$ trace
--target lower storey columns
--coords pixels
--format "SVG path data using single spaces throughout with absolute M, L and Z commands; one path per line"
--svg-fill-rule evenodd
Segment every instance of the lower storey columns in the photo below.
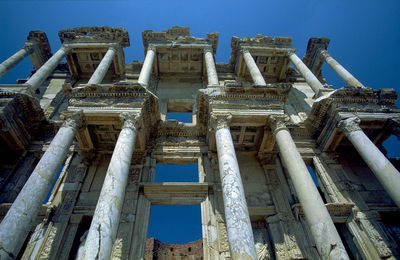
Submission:
M 136 125 L 138 121 L 138 115 L 130 113 L 124 113 L 120 115 L 124 119 L 124 123 L 120 133 L 111 159 L 96 207 L 87 238 L 82 259 L 110 259 L 112 248 L 116 238 L 119 221 L 123 204 L 130 166 L 136 138 Z
M 370 140 L 365 134 L 359 126 L 360 119 L 356 117 L 346 119 L 339 121 L 339 126 L 344 132 L 344 133 L 348 139 L 354 146 L 366 163 L 373 172 L 384 188 L 396 204 L 396 205 L 400 207 L 400 173 L 381 152 Z
M 334 59 L 331 56 L 326 50 L 321 50 L 321 55 L 324 59 L 327 64 L 345 81 L 347 85 L 352 86 L 366 87 L 360 82 L 350 73 L 341 65 Z
M 148 46 L 147 54 L 146 55 L 141 71 L 139 76 L 138 83 L 145 86 L 148 86 L 151 73 L 154 60 L 155 57 L 156 47 L 152 46 Z
M 266 86 L 266 83 L 263 76 L 262 75 L 249 50 L 245 49 L 242 50 L 243 57 L 248 68 L 254 83 L 257 85 L 262 86 Z
M 244 259 L 257 259 L 256 254 L 253 235 L 252 228 L 240 173 L 231 135 L 228 124 L 231 116 L 225 114 L 215 115 L 212 115 L 213 123 L 215 130 L 220 176 L 221 180 L 223 197 L 225 213 L 226 225 L 231 254 L 231 258 L 235 260 Z
M 219 83 L 216 69 L 215 65 L 214 60 L 212 49 L 211 47 L 204 49 L 204 54 L 206 66 L 207 75 L 208 79 L 208 85 L 219 85 Z
M 93 74 L 88 82 L 88 84 L 99 84 L 101 83 L 109 68 L 113 60 L 116 53 L 116 51 L 115 47 L 110 47 L 103 58 Z
M 0 65 L 0 78 L 2 77 L 20 62 L 26 57 L 33 52 L 33 44 L 25 44 L 25 46 L 20 50 L 6 60 L 2 63 Z
M 322 259 L 349 259 L 343 244 L 336 229 L 328 211 L 323 202 L 308 170 L 300 154 L 297 149 L 288 129 L 286 128 L 284 118 L 276 117 L 271 117 L 269 120 L 273 130 L 276 142 L 278 144 L 280 157 L 292 181 L 302 208 L 304 212 L 305 218 L 315 242 L 318 251 Z
M 302 75 L 313 90 L 315 94 L 318 94 L 321 89 L 324 89 L 323 85 L 320 82 L 316 77 L 309 69 L 300 59 L 294 52 L 290 52 L 287 54 L 290 60 L 295 66 L 299 71 L 301 75 Z
M 63 45 L 47 62 L 40 67 L 40 69 L 35 72 L 32 76 L 32 77 L 25 83 L 30 85 L 33 91 L 34 91 L 40 87 L 41 85 L 46 79 L 54 70 L 60 62 L 70 50 L 69 47 Z
M 15 259 L 27 236 L 37 215 L 66 156 L 82 118 L 82 113 L 78 112 L 66 120 L 55 136 L 50 145 L 42 157 L 26 183 L 9 210 L 0 225 L 0 259 Z

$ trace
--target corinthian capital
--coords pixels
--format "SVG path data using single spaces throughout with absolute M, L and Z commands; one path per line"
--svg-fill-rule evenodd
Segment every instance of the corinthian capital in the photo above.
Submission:
M 330 55 L 327 51 L 328 50 L 322 49 L 320 51 L 320 55 L 325 59 L 326 59 L 331 56 Z
M 83 126 L 83 112 L 84 111 L 80 110 L 75 112 L 71 115 L 68 115 L 64 121 L 64 122 L 62 125 L 62 127 L 69 127 L 75 129 L 75 130 L 78 129 Z
M 229 125 L 232 118 L 232 115 L 229 113 L 213 113 L 211 114 L 210 123 L 212 127 L 215 131 L 220 129 L 223 128 L 229 128 Z
M 349 118 L 340 120 L 338 124 L 339 128 L 341 128 L 345 134 L 346 136 L 355 131 L 359 131 L 362 130 L 359 125 L 360 121 L 361 120 L 357 117 L 351 117 Z
M 213 49 L 212 46 L 205 46 L 203 49 L 204 53 L 210 52 L 213 53 Z
M 122 128 L 129 128 L 135 131 L 137 130 L 141 117 L 141 115 L 136 113 L 128 112 L 124 112 L 120 114 L 120 118 L 123 120 L 123 124 Z
M 286 124 L 289 120 L 289 118 L 285 115 L 272 115 L 268 118 L 268 122 L 270 126 L 273 133 L 274 133 L 279 130 L 284 129 L 286 129 Z

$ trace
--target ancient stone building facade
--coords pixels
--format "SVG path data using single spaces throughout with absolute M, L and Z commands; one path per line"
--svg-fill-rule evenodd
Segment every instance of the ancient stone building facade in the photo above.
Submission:
M 400 175 L 396 167 L 399 161 L 386 159 L 381 144 L 391 135 L 399 136 L 400 110 L 395 106 L 397 95 L 394 89 L 367 88 L 335 60 L 327 51 L 329 38 L 311 38 L 302 61 L 295 53 L 291 38 L 257 35 L 253 38 L 232 38 L 230 63 L 215 63 L 214 56 L 218 43 L 218 33 L 207 34 L 205 38 L 191 37 L 189 28 L 175 27 L 162 32 L 146 31 L 142 33 L 145 55 L 144 62 L 125 62 L 124 48 L 130 45 L 126 29 L 103 27 L 81 27 L 59 31 L 62 47 L 52 54 L 45 32 L 31 31 L 24 47 L 0 65 L 1 77 L 26 56 L 30 56 L 35 70 L 29 77 L 14 84 L 0 86 L 1 111 L 0 116 L 1 190 L 0 259 L 143 259 L 151 205 L 201 204 L 203 259 L 394 259 L 399 257 L 400 233 Z M 154 183 L 155 165 L 197 163 L 199 180 L 193 183 Z M 344 87 L 327 85 L 320 69 L 325 61 L 344 81 Z M 166 119 L 169 112 L 192 112 L 192 123 Z M 317 182 L 313 182 L 312 172 L 316 175 Z

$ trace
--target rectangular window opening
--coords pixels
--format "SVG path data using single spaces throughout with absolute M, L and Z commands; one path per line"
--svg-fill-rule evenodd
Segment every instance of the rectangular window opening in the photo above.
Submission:
M 183 123 L 192 123 L 193 121 L 192 119 L 193 115 L 190 111 L 190 114 L 189 112 L 183 113 L 185 112 L 168 112 L 167 115 L 167 120 L 176 120 Z
M 161 256 L 166 257 L 161 259 L 174 259 L 177 257 L 189 257 L 186 259 L 192 259 L 190 256 L 203 255 L 202 248 L 202 237 L 201 214 L 200 204 L 194 205 L 152 205 L 149 224 L 149 227 L 146 244 L 146 248 L 151 247 L 148 245 L 153 245 L 152 251 L 153 255 L 153 259 L 160 259 Z M 146 251 L 146 255 L 150 253 Z
M 315 173 L 314 168 L 313 166 L 309 165 L 307 165 L 307 168 L 318 190 L 319 194 L 320 194 L 322 199 L 324 203 L 327 203 L 327 201 L 325 197 L 325 195 L 322 191 L 321 187 L 318 181 L 318 179 Z
M 155 182 L 198 182 L 199 180 L 198 167 L 198 163 L 190 163 L 186 164 L 156 164 L 155 178 Z

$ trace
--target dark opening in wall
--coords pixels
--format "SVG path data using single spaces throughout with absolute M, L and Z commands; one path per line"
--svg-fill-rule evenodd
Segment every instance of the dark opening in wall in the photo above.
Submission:
M 354 238 L 353 236 L 348 229 L 345 223 L 335 223 L 335 226 L 337 230 L 345 248 L 351 260 L 352 259 L 363 259 L 361 255 L 358 251 L 358 249 L 354 242 Z
M 324 203 L 327 203 L 327 201 L 325 197 L 325 195 L 322 191 L 321 187 L 318 181 L 318 179 L 315 173 L 314 168 L 313 166 L 308 165 L 307 168 L 313 180 Z
M 160 164 L 156 164 L 155 182 L 199 182 L 198 171 L 198 163 L 190 163 L 182 165 Z
M 92 216 L 83 216 L 76 232 L 75 236 L 70 252 L 69 256 L 69 260 L 77 259 L 79 252 L 80 249 L 83 250 L 83 247 L 86 241 L 86 239 L 90 226 L 92 220 Z

